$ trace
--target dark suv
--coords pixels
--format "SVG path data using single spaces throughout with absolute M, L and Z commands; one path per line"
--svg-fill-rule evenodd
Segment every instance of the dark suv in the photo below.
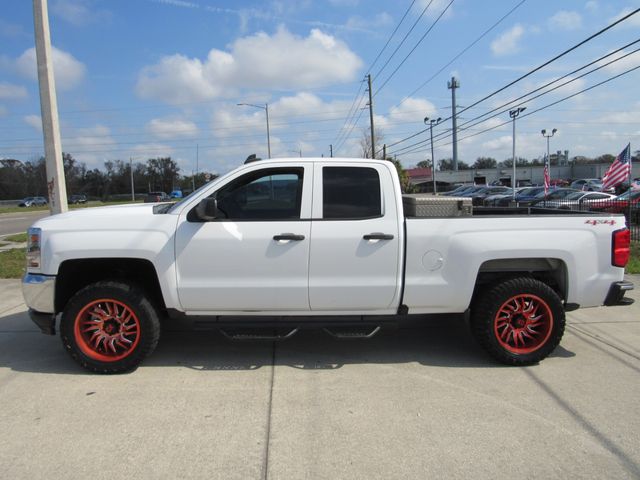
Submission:
M 76 195 L 71 195 L 68 200 L 69 205 L 70 204 L 82 204 L 87 203 L 87 199 L 85 195 L 79 194 Z
M 164 192 L 149 192 L 145 198 L 143 202 L 148 203 L 163 202 L 169 201 L 172 199 Z

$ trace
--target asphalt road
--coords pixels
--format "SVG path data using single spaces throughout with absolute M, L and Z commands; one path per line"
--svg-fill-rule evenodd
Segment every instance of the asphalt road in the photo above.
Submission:
M 277 479 L 512 479 L 640 478 L 640 306 L 586 309 L 568 313 L 568 326 L 561 346 L 541 364 L 525 368 L 504 367 L 493 362 L 473 343 L 464 324 L 455 322 L 432 323 L 421 329 L 384 332 L 370 340 L 338 341 L 320 333 L 307 332 L 281 343 L 230 343 L 214 332 L 164 332 L 157 350 L 135 373 L 103 377 L 84 373 L 64 352 L 58 338 L 41 335 L 28 319 L 16 280 L 0 281 L 0 471 L 5 479 L 124 479 L 128 478 Z M 640 276 L 631 279 L 639 286 Z M 637 289 L 631 296 L 640 299 Z
M 50 215 L 49 211 L 36 211 L 36 212 L 25 210 L 25 212 L 21 212 L 0 214 L 0 236 L 8 235 L 12 234 L 25 232 L 36 220 Z

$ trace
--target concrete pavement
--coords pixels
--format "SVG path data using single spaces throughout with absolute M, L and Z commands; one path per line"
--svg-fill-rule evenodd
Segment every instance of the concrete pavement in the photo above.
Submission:
M 108 377 L 86 374 L 63 352 L 59 338 L 41 335 L 26 316 L 17 281 L 0 279 L 0 471 L 5 479 L 84 478 L 330 479 L 521 478 L 640 478 L 640 381 L 640 290 L 630 293 L 639 302 L 630 307 L 583 309 L 569 314 L 567 331 L 560 348 L 541 364 L 526 368 L 507 368 L 493 362 L 474 344 L 464 324 L 453 322 L 430 323 L 426 328 L 383 332 L 370 340 L 338 341 L 320 333 L 306 332 L 283 343 L 230 343 L 214 332 L 165 332 L 155 353 L 134 373 Z M 631 279 L 640 288 L 640 275 Z

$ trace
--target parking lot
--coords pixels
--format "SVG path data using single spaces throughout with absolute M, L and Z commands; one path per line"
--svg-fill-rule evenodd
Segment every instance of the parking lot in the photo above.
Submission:
M 0 280 L 0 471 L 3 478 L 20 479 L 59 478 L 355 479 L 494 478 L 640 478 L 640 302 L 632 306 L 578 310 L 568 314 L 568 328 L 560 348 L 538 366 L 511 369 L 494 363 L 474 343 L 462 322 L 429 323 L 425 328 L 383 332 L 370 340 L 338 341 L 320 332 L 304 332 L 284 343 L 231 343 L 216 332 L 165 332 L 155 353 L 134 373 L 115 376 L 90 375 L 81 370 L 62 349 L 59 338 L 42 335 L 27 317 L 17 280 Z M 640 275 L 629 278 L 640 287 Z M 640 300 L 638 289 L 629 295 Z

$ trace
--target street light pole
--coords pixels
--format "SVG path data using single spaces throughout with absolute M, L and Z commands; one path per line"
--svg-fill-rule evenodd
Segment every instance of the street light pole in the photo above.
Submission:
M 553 128 L 550 134 L 547 133 L 546 129 L 541 129 L 541 134 L 546 138 L 547 144 L 547 162 L 549 162 L 549 176 L 551 176 L 550 165 L 550 138 L 553 137 L 557 130 L 556 128 Z
M 513 165 L 512 186 L 512 198 L 515 203 L 516 189 L 517 184 L 516 173 L 516 119 L 527 107 L 520 107 L 509 111 L 509 114 L 512 119 L 513 128 L 512 139 L 512 161 Z
M 267 143 L 268 149 L 268 158 L 271 158 L 270 137 L 269 118 L 268 102 L 263 105 L 265 106 L 245 103 L 239 103 L 236 105 L 241 106 L 249 106 L 262 109 L 265 110 L 266 118 Z
M 436 119 L 429 119 L 429 117 L 425 117 L 424 120 L 425 125 L 429 123 L 430 131 L 430 142 L 431 150 L 432 166 L 433 188 L 434 195 L 437 193 L 436 178 L 435 174 L 436 168 L 434 153 L 433 136 L 433 129 L 434 125 L 438 125 L 441 121 L 441 116 Z

